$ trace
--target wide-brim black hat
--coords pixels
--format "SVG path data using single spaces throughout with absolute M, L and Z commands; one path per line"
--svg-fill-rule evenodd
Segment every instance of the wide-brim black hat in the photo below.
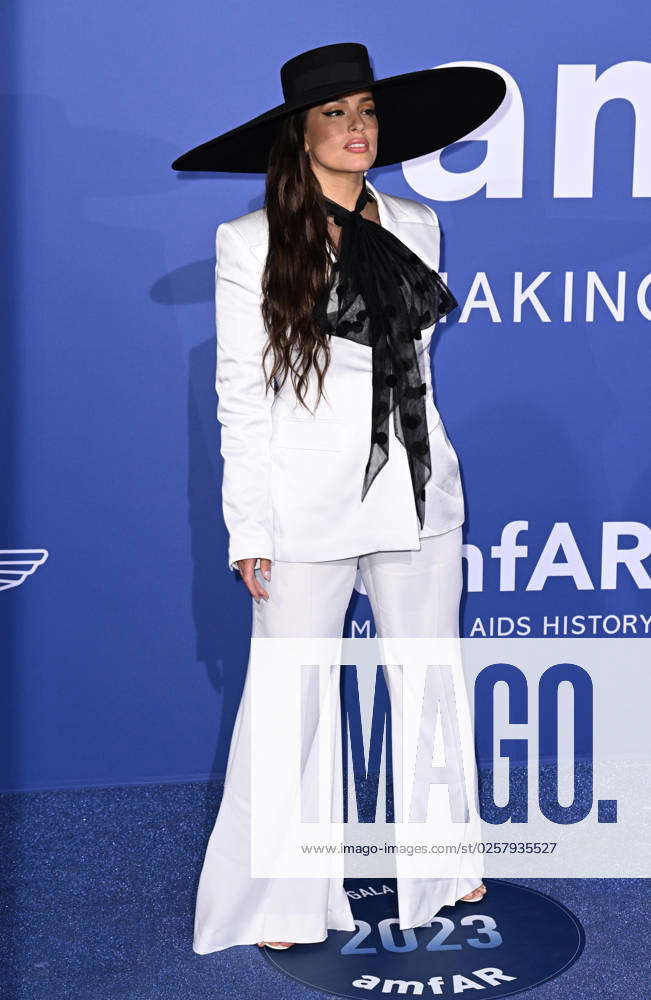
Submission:
M 290 59 L 281 67 L 281 82 L 285 101 L 245 123 L 201 144 L 178 157 L 171 165 L 173 169 L 187 171 L 222 171 L 242 173 L 267 173 L 270 150 L 281 121 L 288 114 L 369 88 L 373 93 L 379 126 L 377 155 L 372 167 L 380 167 L 400 162 L 433 152 L 461 139 L 487 120 L 499 107 L 506 93 L 505 81 L 498 73 L 487 68 L 464 66 L 438 67 L 374 80 L 367 49 L 361 43 L 337 43 L 309 50 Z

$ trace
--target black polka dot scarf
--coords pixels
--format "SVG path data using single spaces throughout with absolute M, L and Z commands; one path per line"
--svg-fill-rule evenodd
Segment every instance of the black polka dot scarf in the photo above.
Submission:
M 422 337 L 422 331 L 459 304 L 436 271 L 430 268 L 391 232 L 360 214 L 365 204 L 373 198 L 364 183 L 353 212 L 325 198 L 326 212 L 342 230 L 337 261 L 333 263 L 334 279 L 315 304 L 314 317 L 320 329 L 329 334 L 344 337 L 372 348 L 372 415 L 371 442 L 361 494 L 362 501 L 376 476 L 386 463 L 389 455 L 389 417 L 392 412 L 396 436 L 406 448 L 419 523 L 424 527 L 425 505 L 425 486 L 432 473 L 425 402 L 426 386 L 419 366 L 415 342 Z

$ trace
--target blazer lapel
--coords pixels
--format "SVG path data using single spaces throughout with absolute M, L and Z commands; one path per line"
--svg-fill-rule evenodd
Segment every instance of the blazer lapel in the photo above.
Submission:
M 366 183 L 367 188 L 374 196 L 378 205 L 378 211 L 380 222 L 383 228 L 387 229 L 397 236 L 400 224 L 408 217 L 403 209 L 375 187 L 367 178 Z
M 378 202 L 378 211 L 381 225 L 395 235 L 430 267 L 438 272 L 440 257 L 440 234 L 437 226 L 425 221 L 421 214 L 412 209 L 413 202 L 407 201 L 406 206 L 398 199 L 376 189 L 367 179 L 367 186 Z

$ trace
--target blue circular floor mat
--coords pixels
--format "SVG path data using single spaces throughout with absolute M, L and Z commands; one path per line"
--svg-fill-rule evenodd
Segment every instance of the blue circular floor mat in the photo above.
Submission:
M 443 907 L 428 926 L 402 931 L 398 928 L 396 879 L 359 879 L 344 880 L 357 926 L 357 931 L 330 931 L 325 941 L 312 944 L 298 944 L 284 951 L 262 949 L 264 956 L 278 971 L 314 989 L 345 997 L 367 997 L 392 995 L 457 997 L 463 996 L 509 997 L 561 975 L 580 957 L 585 941 L 583 926 L 567 908 L 549 896 L 507 880 L 484 879 L 487 895 L 478 903 L 459 902 L 453 907 Z

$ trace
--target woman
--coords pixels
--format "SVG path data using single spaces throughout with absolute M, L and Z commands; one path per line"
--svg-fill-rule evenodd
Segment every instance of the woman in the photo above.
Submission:
M 505 94 L 503 80 L 490 70 L 453 66 L 375 80 L 364 45 L 345 43 L 316 48 L 291 59 L 280 69 L 285 103 L 176 159 L 174 169 L 267 172 L 265 207 L 218 226 L 216 284 L 218 413 L 224 462 L 223 509 L 229 536 L 228 566 L 238 570 L 254 600 L 252 637 L 340 636 L 358 568 L 371 602 L 378 636 L 457 636 L 461 577 L 461 531 L 464 509 L 457 459 L 433 400 L 428 350 L 435 322 L 458 304 L 437 273 L 440 234 L 435 213 L 423 203 L 383 194 L 365 179 L 369 168 L 421 156 L 466 135 L 493 114 Z M 207 849 L 198 889 L 193 948 L 200 955 L 242 943 L 286 949 L 296 942 L 323 941 L 329 929 L 356 929 L 341 878 L 255 878 L 251 876 L 251 658 L 230 748 L 222 803 Z M 481 899 L 486 889 L 476 874 L 466 878 L 398 879 L 400 928 L 422 926 L 444 905 Z M 386 669 L 393 717 L 402 711 L 395 676 Z M 263 816 L 263 822 L 282 836 L 282 817 Z M 313 732 L 318 721 L 302 703 L 307 729 Z M 273 675 L 278 697 L 282 699 L 284 674 Z

